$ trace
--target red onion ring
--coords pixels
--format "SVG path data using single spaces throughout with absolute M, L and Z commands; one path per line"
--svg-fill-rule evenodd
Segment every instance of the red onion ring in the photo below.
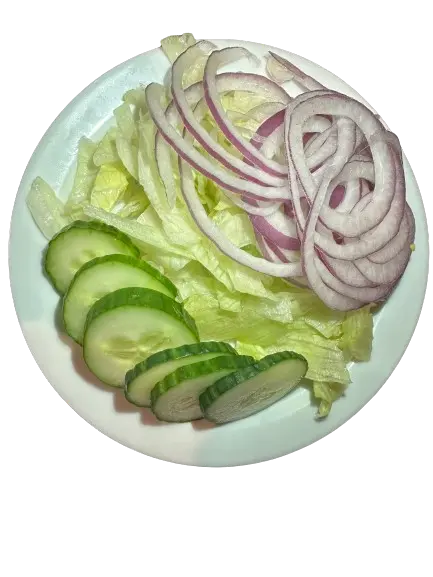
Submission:
M 181 190 L 186 203 L 197 225 L 200 229 L 219 249 L 223 253 L 237 262 L 259 272 L 273 276 L 280 277 L 302 276 L 302 266 L 298 263 L 281 264 L 271 263 L 265 259 L 256 257 L 237 247 L 226 238 L 211 219 L 207 215 L 195 190 L 192 171 L 188 163 L 187 163 L 179 156 L 179 167 L 181 178 Z
M 376 117 L 362 104 L 348 97 L 336 93 L 321 95 L 317 94 L 306 100 L 297 104 L 288 118 L 287 137 L 287 146 L 298 177 L 307 195 L 311 200 L 316 195 L 317 187 L 303 157 L 302 132 L 301 127 L 306 118 L 313 114 L 326 113 L 349 118 L 359 126 L 365 135 L 372 152 L 375 170 L 375 192 L 373 201 L 363 213 L 355 218 L 348 215 L 342 215 L 326 206 L 321 210 L 321 216 L 327 227 L 345 236 L 356 237 L 366 232 L 378 224 L 388 211 L 394 195 L 395 183 L 395 168 L 391 150 L 385 138 L 381 138 L 379 133 L 384 131 Z
M 196 58 L 198 53 L 202 53 L 202 43 L 197 43 L 186 50 L 177 58 L 172 67 L 172 91 L 173 101 L 179 113 L 185 127 L 212 157 L 224 166 L 238 175 L 252 182 L 262 185 L 276 186 L 277 187 L 286 185 L 287 177 L 275 177 L 253 166 L 246 164 L 240 159 L 234 156 L 223 147 L 213 140 L 210 135 L 201 125 L 195 116 L 188 102 L 183 86 L 183 81 L 184 75 Z M 217 91 L 218 89 L 218 83 L 216 77 L 213 82 Z
M 292 100 L 276 83 L 257 75 L 217 74 L 219 67 L 244 57 L 255 59 L 246 49 L 234 47 L 217 50 L 207 43 L 200 43 L 180 56 L 173 67 L 172 82 L 173 101 L 164 113 L 160 105 L 158 87 L 150 85 L 146 90 L 149 111 L 160 133 L 156 138 L 156 158 L 164 184 L 175 191 L 177 185 L 173 174 L 171 150 L 177 151 L 181 181 L 181 191 L 193 218 L 199 227 L 222 252 L 242 264 L 265 274 L 285 278 L 299 286 L 309 286 L 329 308 L 345 311 L 388 298 L 409 262 L 415 231 L 413 214 L 405 200 L 406 195 L 402 151 L 397 137 L 389 131 L 376 113 L 354 99 L 326 88 L 283 57 L 270 52 L 268 67 L 275 68 L 279 81 L 294 80 L 308 91 Z M 219 231 L 202 206 L 195 190 L 192 167 L 222 187 L 230 200 L 247 212 L 254 227 L 258 245 L 265 258 L 256 258 L 235 246 Z M 248 121 L 249 115 L 239 115 L 239 129 L 233 123 L 237 115 L 223 109 L 218 96 L 226 90 L 256 89 L 270 100 L 255 111 L 259 126 L 254 134 L 242 127 L 243 118 Z M 184 71 L 204 47 L 208 53 L 203 82 L 183 90 Z M 205 102 L 221 131 L 242 155 L 231 154 L 219 144 L 217 130 L 207 132 L 200 123 L 207 112 Z M 208 154 L 201 154 L 194 146 L 195 138 Z
M 242 194 L 250 194 L 251 196 L 260 200 L 285 200 L 289 197 L 289 193 L 286 187 L 264 187 L 228 174 L 225 170 L 214 164 L 193 147 L 193 145 L 185 142 L 184 138 L 180 135 L 168 121 L 160 104 L 161 90 L 163 91 L 163 87 L 152 82 L 146 88 L 146 98 L 149 112 L 158 129 L 171 148 L 182 158 L 196 170 L 223 188 L 232 192 Z
M 247 49 L 234 47 L 212 52 L 207 61 L 203 80 L 205 97 L 207 103 L 210 111 L 220 129 L 226 137 L 242 154 L 246 158 L 256 166 L 265 172 L 277 177 L 286 177 L 287 172 L 285 167 L 274 161 L 268 159 L 253 145 L 242 137 L 236 128 L 226 115 L 219 99 L 216 84 L 216 76 L 219 66 L 230 63 L 245 57 L 252 58 L 252 54 Z M 285 105 L 289 102 L 290 98 L 286 92 L 270 80 L 263 77 L 263 86 L 268 87 L 274 101 L 279 97 Z
M 294 251 L 300 250 L 300 242 L 297 235 L 296 223 L 290 219 L 282 211 L 278 211 L 267 217 L 251 215 L 250 218 L 254 228 L 263 236 L 277 245 L 278 247 Z
M 281 66 L 286 68 L 292 75 L 294 80 L 298 83 L 302 85 L 306 90 L 312 90 L 310 91 L 319 90 L 325 88 L 322 84 L 313 78 L 309 76 L 303 72 L 297 67 L 292 63 L 285 58 L 276 54 L 276 53 L 269 51 L 269 53 Z

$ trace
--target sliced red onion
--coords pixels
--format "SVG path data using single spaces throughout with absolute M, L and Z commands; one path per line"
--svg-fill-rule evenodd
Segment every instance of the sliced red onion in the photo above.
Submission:
M 291 262 L 299 262 L 301 253 L 292 251 L 286 251 L 273 244 L 256 232 L 256 236 L 259 247 L 263 255 L 266 259 L 279 264 Z M 299 288 L 309 288 L 308 280 L 303 276 L 301 277 L 292 277 L 285 279 L 293 285 Z M 286 254 L 290 252 L 290 256 Z
M 301 203 L 301 198 L 305 197 L 305 191 L 298 177 L 292 160 L 290 154 L 288 154 L 288 168 L 289 184 L 293 202 L 293 207 L 295 212 L 298 229 L 301 234 L 305 226 L 306 218 Z M 292 112 L 299 102 L 309 99 L 314 94 L 331 94 L 331 92 L 327 90 L 317 92 L 302 94 L 297 97 L 286 107 L 285 118 L 285 133 L 286 149 L 289 153 L 289 148 L 287 147 L 288 139 L 288 128 L 290 125 L 290 119 Z
M 263 236 L 277 245 L 282 248 L 295 251 L 300 249 L 300 242 L 297 236 L 296 224 L 293 220 L 289 219 L 283 211 L 279 210 L 270 216 L 266 217 L 251 215 L 250 218 L 254 228 Z
M 382 249 L 369 255 L 368 259 L 377 264 L 383 264 L 392 259 L 408 245 L 408 241 L 410 234 L 410 227 L 409 220 L 405 211 L 405 214 L 398 232 Z
M 331 273 L 320 259 L 316 259 L 315 265 L 324 283 L 338 293 L 356 300 L 360 300 L 365 303 L 374 302 L 384 299 L 389 293 L 392 287 L 388 284 L 384 284 L 377 286 L 366 286 L 356 287 L 345 283 Z
M 284 144 L 284 114 L 279 113 L 273 119 L 275 126 L 271 132 L 267 126 L 265 131 L 270 132 L 261 146 L 257 146 L 267 158 L 272 158 L 276 155 L 278 150 Z M 326 118 L 322 116 L 315 116 L 307 120 L 303 127 L 303 133 L 304 137 L 319 132 L 324 131 L 330 128 L 330 121 Z M 326 159 L 335 152 L 336 142 L 336 138 L 333 146 L 332 139 L 328 138 L 325 144 L 310 157 L 308 159 L 308 166 L 315 167 Z M 266 127 L 263 125 L 258 129 L 258 134 Z M 267 124 L 270 124 L 270 118 Z M 257 144 L 252 141 L 255 146 Z
M 303 127 L 303 133 L 322 133 L 323 131 L 327 130 L 332 126 L 332 122 L 325 116 L 319 115 L 311 116 L 305 123 Z
M 356 298 L 342 294 L 322 279 L 322 272 L 318 268 L 321 262 L 316 253 L 315 240 L 315 232 L 321 210 L 327 195 L 330 184 L 349 158 L 356 138 L 353 124 L 349 119 L 341 118 L 337 120 L 338 140 L 337 150 L 334 156 L 335 164 L 329 167 L 319 187 L 309 214 L 307 218 L 302 243 L 302 260 L 304 271 L 311 286 L 321 299 L 331 308 L 344 311 L 360 307 L 362 303 L 362 298 Z
M 355 154 L 350 158 L 351 162 L 371 162 L 372 160 L 371 155 L 369 158 L 367 155 L 359 154 Z
M 268 119 L 274 116 L 280 112 L 284 115 L 285 105 L 280 102 L 275 102 L 269 101 L 258 105 L 249 110 L 245 115 L 250 119 L 255 121 L 260 124 L 264 123 Z
M 336 208 L 338 212 L 345 213 L 349 213 L 359 201 L 361 197 L 361 188 L 360 179 L 353 179 L 346 182 L 345 193 L 342 198 L 340 203 L 336 206 L 331 208 Z
M 270 135 L 284 123 L 285 109 L 284 109 L 277 112 L 262 123 L 258 130 L 250 142 L 258 148 L 259 148 L 265 138 L 269 137 Z
M 346 190 L 344 186 L 340 185 L 337 185 L 333 190 L 330 197 L 329 202 L 329 206 L 334 209 L 338 207 L 342 202 L 345 197 Z
M 337 142 L 337 135 L 336 124 L 331 125 L 319 133 L 313 136 L 305 145 L 305 153 L 308 158 L 315 153 L 324 145 L 326 141 L 332 137 L 332 141 L 334 142 L 333 153 L 334 153 L 336 148 Z
M 396 170 L 397 174 L 395 194 L 388 212 L 383 220 L 375 227 L 363 235 L 357 240 L 347 242 L 343 245 L 333 245 L 327 238 L 323 237 L 316 239 L 319 247 L 332 257 L 348 260 L 363 258 L 383 248 L 398 234 L 404 213 L 405 209 L 405 196 L 403 169 L 399 163 L 396 163 Z M 360 199 L 351 213 L 359 217 L 364 211 L 368 210 L 373 201 L 373 193 L 369 193 Z
M 297 251 L 285 249 L 278 246 L 270 241 L 265 239 L 268 245 L 271 249 L 274 254 L 283 262 L 300 262 L 301 258 L 301 254 L 299 250 Z
M 396 194 L 393 200 L 390 210 L 383 220 L 373 229 L 362 235 L 358 240 L 354 239 L 346 239 L 345 243 L 341 245 L 335 244 L 325 236 L 316 234 L 315 239 L 317 246 L 323 250 L 327 255 L 344 260 L 353 260 L 366 257 L 384 247 L 398 232 L 401 221 L 399 216 L 402 204 L 404 210 L 404 196 Z M 365 208 L 366 211 L 373 201 L 373 200 Z
M 293 205 L 293 201 L 290 200 L 283 204 L 283 209 L 287 216 L 291 219 L 295 219 L 295 214 Z
M 285 112 L 285 110 L 281 110 L 271 117 L 266 120 L 258 129 L 256 133 L 250 141 L 250 143 L 263 153 L 266 158 L 272 158 L 277 152 L 284 142 L 284 132 L 283 127 Z M 252 164 L 249 160 L 244 159 L 248 164 Z M 286 176 L 286 183 L 287 181 L 287 174 Z
M 155 140 L 156 158 L 160 173 L 161 178 L 164 184 L 169 205 L 172 206 L 176 197 L 177 191 L 173 170 L 169 145 L 164 140 L 160 132 L 157 132 Z M 232 90 L 245 90 L 249 92 L 260 92 L 261 86 L 261 77 L 255 74 L 237 73 L 222 73 L 217 76 L 217 90 L 222 93 Z M 186 88 L 184 92 L 189 106 L 194 108 L 203 96 L 203 86 L 202 82 L 198 82 Z M 257 106 L 250 111 L 252 116 L 256 115 L 260 118 L 267 114 L 271 115 L 277 113 L 284 104 L 273 102 L 268 102 Z M 168 123 L 172 124 L 179 132 L 182 126 L 182 120 L 175 106 L 173 100 L 168 106 L 165 112 Z
M 261 185 L 277 186 L 284 186 L 287 181 L 286 175 L 278 177 L 270 175 L 259 169 L 249 165 L 231 154 L 222 146 L 218 144 L 202 126 L 196 117 L 188 103 L 183 87 L 183 79 L 185 73 L 196 59 L 198 53 L 202 53 L 201 43 L 197 43 L 186 50 L 177 58 L 172 68 L 172 94 L 174 103 L 182 119 L 184 125 L 187 129 L 209 154 L 224 166 L 243 178 Z M 215 78 L 214 83 L 217 90 L 218 88 L 217 79 Z
M 376 137 L 374 141 L 372 137 L 382 130 L 377 118 L 362 104 L 346 96 L 335 93 L 331 95 L 316 95 L 296 105 L 288 119 L 290 125 L 286 128 L 288 137 L 287 146 L 297 174 L 308 197 L 314 198 L 317 187 L 304 159 L 301 126 L 308 117 L 314 114 L 327 113 L 352 119 L 360 127 L 369 143 L 372 152 L 375 170 L 375 193 L 373 201 L 363 213 L 355 218 L 347 215 L 342 215 L 326 206 L 322 207 L 321 216 L 327 227 L 345 236 L 356 237 L 377 225 L 388 211 L 394 194 L 395 184 L 395 168 L 391 150 L 384 138 Z
M 281 66 L 286 68 L 289 73 L 293 75 L 293 79 L 307 90 L 313 91 L 316 90 L 325 89 L 326 87 L 319 82 L 302 71 L 292 63 L 285 58 L 273 52 L 269 51 L 269 53 Z
M 261 150 L 265 157 L 270 159 L 275 158 L 284 143 L 284 130 L 282 125 L 272 133 L 264 142 L 261 148 Z
M 318 174 L 317 170 L 321 168 L 324 162 L 330 159 L 336 150 L 337 144 L 337 133 L 330 132 L 321 147 L 314 151 L 312 146 L 306 154 L 306 165 L 313 175 L 313 178 L 316 182 Z M 312 141 L 313 144 L 320 142 L 319 138 Z
M 286 66 L 280 63 L 274 55 L 270 52 L 268 57 L 266 61 L 266 70 L 269 77 L 275 82 L 279 84 L 282 84 L 291 80 L 292 80 L 294 75 L 290 72 Z
M 215 224 L 208 216 L 200 201 L 195 189 L 192 171 L 189 165 L 180 156 L 179 161 L 179 167 L 181 178 L 181 189 L 186 203 L 197 225 L 200 229 L 223 253 L 239 263 L 262 273 L 277 277 L 302 276 L 302 268 L 299 263 L 279 264 L 271 263 L 264 259 L 253 256 L 237 247 L 224 236 Z
M 226 137 L 242 154 L 247 159 L 260 169 L 273 176 L 285 178 L 287 173 L 286 168 L 278 163 L 268 159 L 253 145 L 244 139 L 225 113 L 219 98 L 216 83 L 216 75 L 219 67 L 246 57 L 251 58 L 251 54 L 247 49 L 234 47 L 235 48 L 226 48 L 212 53 L 208 59 L 205 70 L 204 79 L 204 90 L 205 96 L 209 109 L 217 124 Z M 263 83 L 263 88 L 269 88 L 269 97 L 274 101 L 281 100 L 285 105 L 291 100 L 286 92 L 270 80 L 262 77 Z
M 175 190 L 176 184 L 171 168 L 171 148 L 179 155 L 182 193 L 193 217 L 201 229 L 220 250 L 240 263 L 271 276 L 287 277 L 298 286 L 309 286 L 330 308 L 345 311 L 387 298 L 407 266 L 415 233 L 414 216 L 405 201 L 405 185 L 402 151 L 397 137 L 388 131 L 374 112 L 352 98 L 327 89 L 283 58 L 272 53 L 269 61 L 286 77 L 293 75 L 294 80 L 310 91 L 291 100 L 277 84 L 257 75 L 231 74 L 216 74 L 219 67 L 251 54 L 243 48 L 229 48 L 212 52 L 207 60 L 203 85 L 184 90 L 182 86 L 183 71 L 200 47 L 194 47 L 178 59 L 173 78 L 174 101 L 164 114 L 159 104 L 158 88 L 146 88 L 149 110 L 161 134 L 156 139 L 156 157 L 163 181 Z M 248 213 L 255 230 L 258 245 L 265 258 L 257 259 L 234 245 L 219 231 L 202 206 L 195 190 L 191 166 L 224 188 L 229 199 Z M 227 90 L 249 90 L 269 96 L 267 104 L 254 112 L 260 125 L 255 134 L 232 125 L 237 115 L 223 110 L 218 94 L 223 92 Z M 209 133 L 202 128 L 201 121 L 206 111 L 205 102 L 220 129 L 244 158 L 228 152 L 219 143 L 218 134 Z M 194 137 L 209 154 L 202 155 L 194 146 Z
M 263 237 L 256 231 L 255 230 L 255 235 L 258 247 L 260 251 L 265 259 L 271 262 L 273 262 L 273 260 L 271 256 L 271 251 L 269 247 Z
M 354 261 L 355 266 L 359 269 L 362 274 L 372 282 L 376 284 L 393 284 L 401 277 L 408 263 L 411 253 L 410 247 L 406 246 L 393 258 L 384 264 L 377 264 L 366 258 Z
M 365 277 L 353 263 L 349 261 L 344 261 L 323 255 L 322 252 L 322 261 L 327 265 L 329 270 L 341 281 L 346 284 L 353 287 L 370 287 L 375 285 Z
M 173 127 L 167 120 L 165 113 L 160 104 L 161 86 L 153 83 L 146 87 L 146 96 L 149 112 L 158 129 L 163 137 L 179 156 L 189 163 L 196 170 L 225 189 L 235 193 L 244 194 L 248 194 L 260 200 L 285 200 L 290 196 L 287 187 L 264 187 L 229 174 L 223 169 L 213 163 L 197 151 L 191 143 L 186 143 L 184 139 Z
M 361 178 L 360 180 L 361 188 L 361 198 L 366 195 L 370 193 L 371 191 L 368 181 L 365 179 Z
M 268 217 L 272 215 L 278 211 L 282 203 L 278 202 L 259 202 L 255 203 L 255 207 L 251 202 L 243 202 L 238 195 L 225 191 L 227 196 L 235 205 L 244 210 L 250 215 L 257 215 L 261 217 Z

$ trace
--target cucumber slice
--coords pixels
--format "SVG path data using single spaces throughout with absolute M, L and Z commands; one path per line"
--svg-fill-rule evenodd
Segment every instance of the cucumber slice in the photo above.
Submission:
M 199 402 L 199 396 L 204 390 L 217 380 L 239 369 L 246 367 L 254 362 L 254 358 L 247 356 L 236 356 L 232 355 L 195 363 L 181 367 L 168 375 L 154 386 L 151 392 L 151 403 L 152 409 L 157 418 L 161 420 L 175 422 L 185 422 L 199 419 L 203 417 Z
M 84 264 L 75 275 L 64 298 L 63 305 L 63 316 L 66 332 L 81 345 L 87 313 L 95 302 L 107 294 L 120 288 L 133 287 L 142 287 L 158 291 L 172 298 L 176 298 L 177 291 L 174 285 L 165 277 L 147 263 L 132 256 L 117 254 L 113 254 L 94 259 Z
M 281 399 L 293 389 L 305 375 L 308 368 L 308 364 L 305 358 L 297 353 L 285 351 L 278 353 L 274 353 L 247 367 L 239 370 L 217 381 L 205 390 L 200 396 L 200 405 L 204 415 L 209 420 L 218 424 L 229 422 L 247 417 L 271 405 Z
M 125 395 L 128 401 L 135 405 L 149 407 L 151 404 L 151 391 L 156 384 L 169 374 L 182 366 L 211 359 L 217 357 L 228 355 L 237 355 L 236 350 L 228 344 L 220 342 L 207 342 L 205 343 L 198 343 L 165 350 L 155 354 L 138 364 L 130 371 L 125 375 Z
M 139 250 L 128 237 L 115 228 L 96 221 L 76 221 L 62 229 L 59 233 L 52 238 L 48 245 L 44 260 L 45 271 L 55 288 L 62 294 L 66 291 L 75 274 L 84 263 L 95 258 L 109 254 L 124 254 L 139 257 Z
M 123 387 L 125 373 L 153 353 L 166 348 L 199 341 L 197 329 L 194 321 L 178 302 L 154 290 L 137 287 L 119 289 L 103 297 L 93 305 L 87 316 L 83 341 L 83 351 L 84 359 L 90 370 L 101 380 L 107 384 L 117 387 Z

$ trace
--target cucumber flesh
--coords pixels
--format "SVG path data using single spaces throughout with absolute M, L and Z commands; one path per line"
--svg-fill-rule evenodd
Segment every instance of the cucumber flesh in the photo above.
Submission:
M 200 362 L 227 355 L 237 355 L 235 349 L 226 343 L 216 342 L 206 342 L 193 344 L 165 350 L 155 354 L 138 364 L 130 371 L 125 375 L 125 396 L 128 401 L 138 406 L 151 407 L 151 391 L 155 385 L 169 374 L 173 372 L 180 367 L 185 365 L 189 365 L 196 362 Z
M 100 380 L 112 386 L 123 387 L 125 374 L 139 362 L 158 351 L 183 344 L 198 342 L 198 334 L 194 321 L 179 303 L 156 291 L 138 287 L 119 289 L 103 297 L 93 305 L 87 316 L 83 342 L 83 353 L 84 359 L 89 368 Z
M 77 342 L 81 344 L 83 339 L 84 327 L 88 311 L 95 302 L 107 294 L 121 288 L 130 287 L 142 287 L 158 291 L 172 298 L 178 295 L 176 289 L 169 280 L 145 262 L 132 256 L 117 254 L 113 254 L 94 259 L 84 264 L 75 275 L 64 297 L 63 306 L 63 316 L 66 332 Z
M 59 233 L 52 238 L 48 245 L 44 260 L 45 271 L 56 289 L 63 294 L 67 289 L 75 274 L 83 264 L 95 258 L 109 254 L 124 254 L 139 257 L 139 250 L 128 237 L 113 227 L 94 221 L 76 221 L 62 229 Z
M 199 396 L 204 390 L 217 380 L 241 368 L 246 367 L 255 361 L 252 357 L 238 355 L 220 357 L 183 366 L 168 375 L 154 386 L 151 392 L 151 407 L 156 417 L 160 420 L 174 422 L 186 422 L 199 419 L 203 417 L 199 402 Z
M 219 424 L 229 422 L 247 417 L 270 406 L 288 394 L 306 374 L 308 367 L 306 359 L 296 353 L 288 351 L 269 355 L 248 367 L 239 370 L 215 382 L 200 395 L 200 405 L 205 418 Z

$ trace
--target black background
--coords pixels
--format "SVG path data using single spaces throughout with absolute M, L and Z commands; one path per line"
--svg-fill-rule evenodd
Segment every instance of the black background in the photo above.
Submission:
M 9 190 L 15 190 L 14 167 L 23 166 L 23 152 L 31 150 L 32 135 L 39 134 L 39 128 L 47 126 L 47 112 L 55 110 L 58 103 L 87 77 L 89 71 L 102 71 L 105 63 L 118 63 L 120 54 L 135 55 L 135 43 L 106 42 L 75 24 L 71 33 L 63 27 L 64 16 L 61 23 L 40 22 L 33 33 L 20 39 L 24 50 L 10 55 L 6 64 L 10 77 L 6 99 L 13 99 L 10 118 L 6 112 L 8 104 L 3 104 L 4 121 L 9 128 L 10 138 L 17 140 L 9 161 Z M 242 32 L 240 38 L 281 38 L 281 46 L 304 45 L 306 55 L 320 55 L 323 62 L 336 64 L 338 71 L 344 71 L 346 78 L 356 79 L 376 97 L 376 101 L 385 104 L 384 118 L 392 120 L 394 128 L 399 127 L 401 143 L 409 144 L 409 159 L 417 158 L 417 176 L 426 174 L 422 153 L 421 118 L 426 105 L 422 92 L 424 79 L 421 74 L 421 55 L 399 49 L 397 35 L 380 33 L 380 41 L 374 43 L 374 52 L 370 50 L 372 42 L 342 42 L 341 35 L 333 48 L 329 39 L 309 46 L 306 40 L 310 37 L 284 39 L 284 33 L 260 33 Z M 113 450 L 109 441 L 99 442 L 78 419 L 64 416 L 64 405 L 52 393 L 47 395 L 47 384 L 41 384 L 38 377 L 32 377 L 31 361 L 23 361 L 23 346 L 14 344 L 11 352 L 15 357 L 13 382 L 25 391 L 25 404 L 22 409 L 27 434 L 35 435 L 35 442 L 26 445 L 26 452 L 44 463 L 46 475 L 63 467 L 70 471 L 94 470 L 122 463 L 122 467 L 144 467 L 142 458 L 128 458 L 127 449 Z M 376 466 L 383 467 L 406 446 L 418 445 L 419 427 L 410 423 L 412 408 L 424 379 L 414 371 L 421 368 L 422 349 L 426 340 L 426 329 L 418 329 L 416 360 L 413 353 L 409 353 L 409 368 L 405 368 L 385 387 L 385 400 L 378 402 L 376 408 L 370 410 L 368 417 L 362 417 L 360 425 L 347 426 L 344 433 L 338 433 L 336 441 L 322 442 L 320 450 L 305 450 L 305 456 L 315 459 L 333 456 L 343 457 L 346 463 L 352 457 L 359 464 L 376 462 Z M 139 46 L 150 46 L 152 39 L 159 38 L 159 32 L 147 32 L 134 39 Z M 12 312 L 8 317 L 10 335 L 15 335 L 15 316 Z M 175 472 L 175 465 L 167 466 L 152 470 Z M 258 465 L 257 472 L 276 470 L 270 466 Z M 278 470 L 287 470 L 294 465 L 289 459 L 289 465 Z

